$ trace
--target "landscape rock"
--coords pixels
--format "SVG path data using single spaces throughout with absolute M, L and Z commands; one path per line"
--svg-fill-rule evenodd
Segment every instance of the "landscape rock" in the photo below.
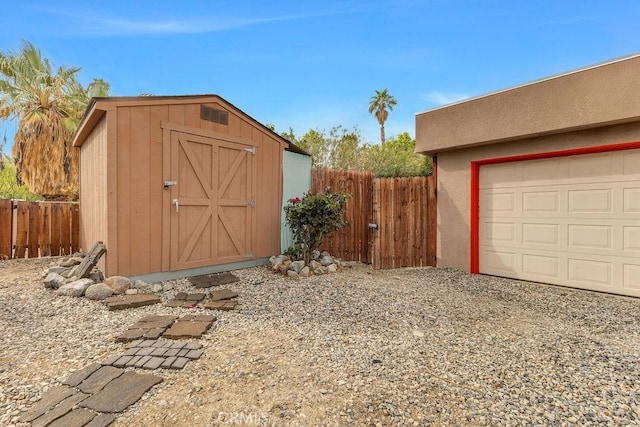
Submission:
M 160 284 L 152 284 L 150 287 L 152 292 L 155 293 L 162 292 L 163 290 L 163 286 Z
M 331 265 L 327 266 L 327 270 L 329 273 L 333 273 L 337 272 L 338 268 L 336 264 L 329 264 Z
M 321 265 L 318 261 L 314 260 L 311 260 L 311 262 L 309 264 L 310 269 L 313 271 L 320 267 L 321 267 Z
M 76 297 L 82 297 L 85 293 L 89 286 L 93 285 L 95 283 L 90 279 L 87 278 L 83 279 L 79 279 L 67 284 L 60 286 L 56 292 L 57 294 L 62 295 Z
M 299 273 L 299 276 L 304 277 L 308 277 L 310 274 L 310 270 L 309 266 L 306 266 L 302 268 Z
M 57 266 L 51 266 L 53 267 L 49 267 L 46 271 L 48 275 L 48 273 L 53 273 L 60 274 L 60 275 L 67 270 L 67 267 Z
M 322 256 L 320 259 L 320 264 L 323 266 L 328 266 L 334 263 L 332 257 L 328 256 Z
M 272 266 L 274 266 L 288 260 L 290 260 L 290 257 L 286 255 L 282 254 L 281 255 L 269 257 L 269 261 Z
M 114 294 L 123 294 L 126 290 L 131 288 L 131 282 L 129 278 L 122 276 L 112 276 L 108 278 L 103 282 L 113 290 Z
M 94 268 L 94 272 L 93 270 L 89 277 L 91 279 L 96 283 L 103 283 L 105 278 L 103 272 L 96 268 Z
M 83 260 L 83 258 L 81 257 L 72 257 L 68 259 L 60 264 L 60 266 L 65 267 L 73 267 L 80 264 Z
M 297 278 L 299 276 L 297 272 L 294 270 L 288 270 L 287 272 L 287 276 L 293 278 Z
M 161 286 L 163 286 L 163 291 L 169 291 L 174 289 L 174 287 L 173 283 L 165 283 Z
M 113 295 L 113 291 L 110 287 L 103 283 L 98 283 L 89 286 L 85 292 L 85 297 L 92 300 L 102 300 Z
M 301 260 L 300 261 L 296 261 L 292 262 L 291 263 L 289 266 L 289 270 L 293 270 L 297 273 L 301 273 L 300 272 L 305 265 L 305 262 Z
M 47 275 L 47 276 L 44 280 L 44 284 L 45 288 L 54 289 L 58 289 L 63 283 L 64 285 L 65 278 L 62 276 L 56 273 L 51 273 Z
M 142 290 L 136 289 L 128 289 L 125 291 L 125 295 L 135 295 L 139 293 L 145 293 L 140 291 Z

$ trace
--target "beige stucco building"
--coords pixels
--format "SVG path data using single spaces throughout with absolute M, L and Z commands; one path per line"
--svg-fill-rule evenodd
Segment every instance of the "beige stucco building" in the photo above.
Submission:
M 437 264 L 469 271 L 635 296 L 640 296 L 640 109 L 640 55 L 634 55 L 416 114 L 416 150 L 434 157 L 437 175 L 438 209 Z

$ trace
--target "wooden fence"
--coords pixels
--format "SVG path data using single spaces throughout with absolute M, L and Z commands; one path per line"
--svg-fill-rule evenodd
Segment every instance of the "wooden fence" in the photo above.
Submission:
M 42 256 L 54 256 L 71 254 L 79 250 L 79 211 L 77 203 L 54 202 L 32 202 L 9 200 L 0 200 L 0 259 L 31 258 Z
M 373 178 L 371 172 L 344 171 L 337 171 L 322 169 L 312 169 L 312 192 L 318 192 L 329 188 L 335 191 L 343 191 L 354 195 L 348 201 L 346 207 L 346 219 L 350 225 L 339 230 L 323 243 L 321 249 L 340 257 L 347 261 L 357 261 L 365 263 L 371 263 L 371 256 L 368 223 L 369 225 L 369 214 L 372 210 L 372 184 Z
M 434 177 L 394 178 L 373 179 L 370 172 L 322 170 L 314 169 L 312 173 L 312 192 L 321 191 L 327 188 L 351 193 L 354 197 L 347 202 L 347 219 L 351 225 L 337 232 L 324 242 L 321 248 L 346 260 L 372 263 L 374 268 L 381 269 L 408 267 L 435 266 L 436 260 L 436 188 Z

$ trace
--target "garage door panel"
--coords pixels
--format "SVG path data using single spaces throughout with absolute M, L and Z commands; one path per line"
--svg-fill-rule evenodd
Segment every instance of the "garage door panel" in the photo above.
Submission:
M 558 280 L 560 279 L 559 269 L 560 259 L 554 256 L 543 256 L 539 255 L 523 254 L 522 257 L 522 268 L 523 274 L 530 277 L 534 277 L 538 279 L 541 277 L 546 278 L 550 278 Z
M 624 213 L 640 213 L 640 188 L 623 188 L 623 199 Z
M 517 273 L 516 264 L 516 254 L 512 252 L 494 251 L 489 250 L 485 252 L 485 261 L 487 269 L 491 271 L 495 274 L 506 273 Z
M 623 284 L 624 288 L 631 290 L 640 291 L 640 265 L 638 264 L 625 263 L 623 266 Z
M 613 208 L 613 197 L 611 189 L 590 189 L 586 190 L 568 190 L 568 212 L 573 213 L 595 213 L 612 212 Z
M 484 165 L 480 168 L 479 215 L 479 268 L 482 273 L 635 296 L 640 296 L 640 149 L 627 152 L 616 152 L 517 162 L 510 163 L 514 171 L 509 171 L 509 164 Z M 497 175 L 492 172 L 495 166 L 499 166 Z M 486 179 L 490 184 L 489 188 L 482 183 Z M 520 182 L 513 182 L 519 176 L 523 177 Z
M 612 244 L 612 227 L 605 225 L 594 225 L 568 224 L 568 245 L 570 248 L 579 249 L 583 248 L 590 249 L 596 248 L 599 249 L 613 249 Z
M 522 212 L 525 213 L 542 213 L 540 212 L 549 213 L 553 212 L 555 213 L 559 211 L 560 203 L 560 191 L 534 191 L 536 192 L 527 191 L 522 193 Z
M 523 237 L 522 242 L 523 246 L 532 245 L 547 245 L 558 246 L 560 242 L 559 239 L 559 225 L 557 224 L 522 223 L 522 235 Z
M 640 252 L 640 226 L 624 226 L 623 229 L 623 249 L 626 251 L 636 251 Z
M 640 176 L 640 153 L 634 150 L 631 152 L 625 152 L 623 156 L 624 157 L 623 164 L 623 175 L 635 175 Z
M 611 176 L 613 173 L 613 153 L 608 153 L 604 154 L 600 154 L 579 156 L 568 158 L 569 168 L 569 173 L 568 178 L 589 178 L 601 176 Z
M 580 259 L 568 258 L 568 279 L 570 283 L 580 284 L 583 283 L 587 285 L 592 284 L 603 286 L 612 286 L 612 274 L 613 270 L 611 262 L 602 261 L 598 261 L 591 259 Z

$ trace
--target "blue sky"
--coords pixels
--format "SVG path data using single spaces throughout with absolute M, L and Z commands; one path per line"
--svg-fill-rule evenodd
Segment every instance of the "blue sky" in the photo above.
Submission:
M 366 109 L 374 90 L 388 88 L 399 103 L 387 119 L 387 136 L 407 131 L 414 136 L 414 114 L 468 97 L 472 97 L 640 51 L 640 2 L 611 0 L 529 0 L 475 1 L 470 0 L 320 1 L 216 1 L 11 1 L 1 0 L 3 13 L 0 17 L 0 51 L 17 51 L 23 38 L 33 42 L 54 65 L 82 66 L 80 78 L 86 85 L 95 76 L 110 82 L 112 96 L 134 96 L 143 93 L 166 95 L 217 93 L 262 123 L 273 123 L 280 132 L 291 126 L 301 135 L 311 128 L 328 129 L 336 125 L 359 127 L 366 142 L 379 141 L 379 126 Z M 0 123 L 0 131 L 12 139 L 12 128 Z

